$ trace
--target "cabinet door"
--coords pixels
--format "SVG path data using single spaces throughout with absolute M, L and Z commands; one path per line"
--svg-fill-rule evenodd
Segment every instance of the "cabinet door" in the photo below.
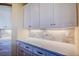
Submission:
M 31 4 L 28 4 L 24 6 L 24 27 L 26 28 L 30 28 L 31 26 Z
M 76 4 L 72 3 L 63 3 L 65 4 L 61 3 L 63 4 L 57 3 L 55 3 L 54 6 L 54 19 L 55 27 L 58 28 L 63 28 L 72 27 L 76 25 Z
M 50 26 L 50 3 L 41 3 L 40 6 L 40 28 L 49 28 Z
M 39 14 L 40 16 L 39 11 L 39 4 L 35 3 L 32 3 L 31 6 L 31 28 L 37 29 L 38 27 L 39 29 Z
M 33 29 L 39 28 L 39 4 L 34 3 L 34 5 L 32 2 L 31 4 L 27 4 L 24 8 L 24 25 L 26 28 L 30 28 L 32 29 L 35 28 Z

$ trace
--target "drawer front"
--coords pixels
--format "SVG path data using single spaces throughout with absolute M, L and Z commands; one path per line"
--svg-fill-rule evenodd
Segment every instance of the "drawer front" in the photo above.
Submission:
M 32 47 L 33 48 L 31 45 L 27 44 L 25 44 L 25 50 L 28 51 L 32 52 L 33 51 Z

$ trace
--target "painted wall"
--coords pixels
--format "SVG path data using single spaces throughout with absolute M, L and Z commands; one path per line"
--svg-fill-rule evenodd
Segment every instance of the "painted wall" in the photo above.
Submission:
M 75 54 L 79 56 L 79 3 L 77 3 L 77 26 L 75 28 L 75 35 L 74 33 L 75 37 L 75 45 L 76 49 L 75 50 Z
M 23 28 L 23 14 L 24 16 L 23 9 L 23 4 L 13 4 L 12 7 L 12 19 L 13 29 L 16 29 L 17 33 L 17 35 L 15 34 L 17 37 L 17 39 L 25 39 L 28 35 L 28 31 L 27 30 Z
M 16 47 L 17 49 L 16 44 L 16 40 L 20 37 L 21 39 L 21 35 L 23 30 L 23 5 L 22 4 L 18 4 L 14 3 L 13 5 L 12 3 L 12 55 L 16 56 L 17 52 L 16 54 Z
M 26 29 L 21 29 L 19 30 L 18 31 L 18 37 L 19 41 L 21 39 L 27 39 L 29 36 L 29 31 Z
M 64 30 L 60 29 L 62 30 L 57 29 L 59 30 L 30 30 L 29 33 L 29 37 L 38 38 L 46 39 L 47 40 L 58 41 L 68 43 L 74 43 L 74 29 L 72 28 L 73 29 L 68 29 Z

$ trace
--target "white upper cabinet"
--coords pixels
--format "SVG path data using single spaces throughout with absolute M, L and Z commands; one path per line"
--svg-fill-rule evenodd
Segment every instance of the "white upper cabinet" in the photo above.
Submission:
M 0 28 L 11 28 L 11 7 L 9 6 L 0 5 Z
M 39 11 L 39 4 L 34 3 L 34 5 L 32 2 L 31 4 L 27 4 L 24 8 L 25 8 L 24 11 L 24 17 L 25 21 L 24 19 L 24 24 L 26 28 L 32 28 L 30 29 L 34 28 L 35 29 L 39 28 L 39 14 L 40 16 Z
M 56 28 L 70 28 L 76 26 L 76 4 L 74 3 L 36 3 L 38 4 L 34 3 L 30 3 L 32 4 L 27 4 L 24 8 L 24 26 L 27 28 L 41 29 Z
M 31 27 L 33 28 L 37 28 L 35 29 L 39 28 L 39 21 L 40 23 L 39 18 L 40 20 L 39 15 L 40 15 L 39 8 L 39 4 L 35 3 L 32 3 L 31 6 Z
M 50 26 L 50 3 L 41 3 L 40 6 L 40 28 L 49 28 Z
M 24 27 L 27 28 L 31 27 L 31 4 L 28 4 L 24 6 Z
M 76 4 L 72 3 L 55 3 L 54 6 L 54 20 L 55 28 L 67 28 L 74 27 L 76 24 Z

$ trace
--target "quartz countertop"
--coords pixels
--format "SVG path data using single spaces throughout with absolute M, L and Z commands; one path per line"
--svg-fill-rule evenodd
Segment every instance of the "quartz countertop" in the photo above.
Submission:
M 75 48 L 74 44 L 70 44 L 61 42 L 53 41 L 44 39 L 36 38 L 30 38 L 32 37 L 25 39 L 17 39 L 19 40 L 33 45 L 43 48 L 48 50 L 57 52 L 65 55 L 69 55 L 70 56 L 75 55 Z

